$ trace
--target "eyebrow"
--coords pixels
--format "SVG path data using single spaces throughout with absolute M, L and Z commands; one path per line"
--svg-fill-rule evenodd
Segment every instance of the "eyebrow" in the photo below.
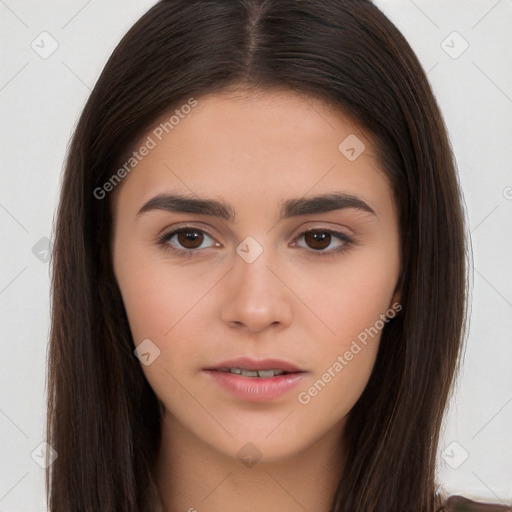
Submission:
M 218 217 L 227 221 L 234 222 L 236 218 L 236 213 L 232 206 L 223 200 L 219 200 L 179 194 L 160 194 L 146 202 L 140 209 L 137 216 L 152 210 L 163 210 L 178 213 L 190 213 Z M 342 209 L 355 209 L 377 216 L 374 210 L 362 199 L 353 195 L 339 192 L 333 192 L 306 198 L 289 199 L 281 203 L 280 220 L 298 216 L 319 214 Z

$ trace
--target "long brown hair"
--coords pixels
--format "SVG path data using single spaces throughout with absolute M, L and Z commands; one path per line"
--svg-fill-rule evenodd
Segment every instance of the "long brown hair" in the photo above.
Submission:
M 441 498 L 436 491 L 435 466 L 441 423 L 459 361 L 466 314 L 466 275 L 464 218 L 454 160 L 442 117 L 422 67 L 400 31 L 368 0 L 160 0 L 131 28 L 110 57 L 82 113 L 69 148 L 56 224 L 52 265 L 52 318 L 49 350 L 47 440 L 59 456 L 45 474 L 50 512 L 89 511 L 155 512 L 162 509 L 152 471 L 159 447 L 161 408 L 158 400 L 145 378 L 137 358 L 121 296 L 113 274 L 111 253 L 112 219 L 112 194 L 102 199 L 93 192 L 110 179 L 129 150 L 159 116 L 194 98 L 236 86 L 259 89 L 286 88 L 317 97 L 357 120 L 372 137 L 392 187 L 399 214 L 401 242 L 401 314 L 384 327 L 375 366 L 367 386 L 350 413 L 344 434 L 348 448 L 343 477 L 332 500 L 331 512 L 432 512 L 442 507 Z

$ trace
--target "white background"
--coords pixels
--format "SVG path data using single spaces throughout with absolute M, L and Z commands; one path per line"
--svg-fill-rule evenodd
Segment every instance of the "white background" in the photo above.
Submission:
M 44 251 L 46 239 L 50 238 L 66 147 L 79 114 L 110 53 L 127 30 L 155 1 L 143 0 L 53 0 L 39 3 L 34 0 L 0 0 L 1 51 L 0 84 L 1 131 L 0 216 L 1 239 L 0 286 L 1 336 L 0 379 L 0 512 L 45 511 L 44 472 L 30 456 L 44 439 L 46 359 L 49 324 L 49 270 Z M 498 503 L 512 503 L 512 188 L 512 0 L 380 0 L 376 3 L 404 34 L 424 65 L 444 115 L 457 159 L 473 246 L 474 271 L 471 325 L 461 373 L 446 420 L 439 452 L 439 479 L 447 493 Z M 47 31 L 58 44 L 56 51 L 44 60 L 30 45 L 41 44 L 41 33 Z

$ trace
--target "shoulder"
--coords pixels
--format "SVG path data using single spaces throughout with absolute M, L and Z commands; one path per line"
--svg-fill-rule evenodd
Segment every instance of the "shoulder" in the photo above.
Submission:
M 441 512 L 512 512 L 512 505 L 497 504 L 475 501 L 459 495 L 449 496 Z

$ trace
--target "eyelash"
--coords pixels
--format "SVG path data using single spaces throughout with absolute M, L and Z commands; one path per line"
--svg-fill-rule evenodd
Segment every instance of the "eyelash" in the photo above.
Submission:
M 297 235 L 296 240 L 309 233 L 320 233 L 333 235 L 343 244 L 336 249 L 330 250 L 323 249 L 319 250 L 309 249 L 315 256 L 326 258 L 327 257 L 333 257 L 341 254 L 348 250 L 355 241 L 344 233 L 335 230 L 318 228 L 304 231 Z M 178 249 L 170 244 L 170 239 L 175 235 L 181 232 L 189 230 L 206 235 L 213 238 L 207 231 L 191 226 L 184 226 L 165 233 L 158 236 L 156 241 L 165 251 L 169 251 L 175 255 L 182 257 L 191 257 L 203 249 L 188 249 L 186 248 Z

